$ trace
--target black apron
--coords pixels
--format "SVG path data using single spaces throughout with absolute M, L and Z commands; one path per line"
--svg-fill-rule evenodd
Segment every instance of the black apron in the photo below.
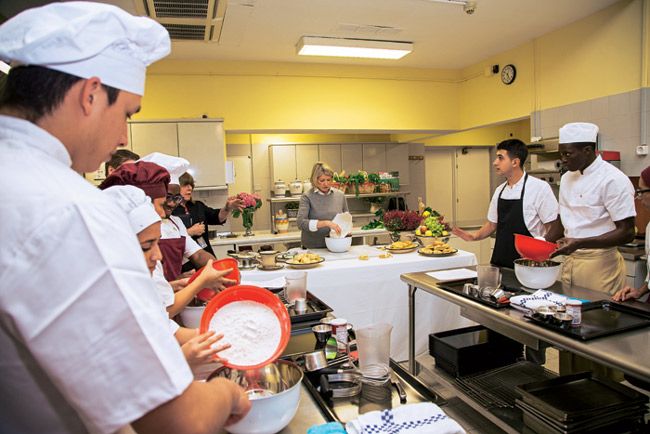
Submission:
M 514 260 L 520 258 L 514 246 L 514 234 L 531 235 L 525 223 L 523 209 L 523 202 L 528 175 L 526 173 L 520 198 L 513 200 L 507 200 L 500 198 L 507 185 L 507 182 L 499 193 L 497 208 L 498 218 L 496 233 L 496 240 L 491 260 L 492 264 L 498 266 L 512 268 L 514 267 Z

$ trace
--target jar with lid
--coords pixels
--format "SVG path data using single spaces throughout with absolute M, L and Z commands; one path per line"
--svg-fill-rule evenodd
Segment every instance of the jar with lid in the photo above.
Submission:
M 298 196 L 302 194 L 303 190 L 303 183 L 297 179 L 292 182 L 291 182 L 289 187 L 291 195 L 294 196 Z
M 285 182 L 281 180 L 279 180 L 274 183 L 274 195 L 277 196 L 285 196 L 286 194 L 287 186 Z
M 288 232 L 289 224 L 288 215 L 282 210 L 280 210 L 276 213 L 275 218 L 275 226 L 279 234 L 280 233 L 286 233 Z
M 581 319 L 582 303 L 580 300 L 572 299 L 568 299 L 566 303 L 566 313 L 572 316 L 572 320 L 571 325 L 573 327 L 579 327 L 581 324 Z
M 310 180 L 308 179 L 307 179 L 303 181 L 303 192 L 305 193 L 309 192 L 312 188 L 312 184 Z

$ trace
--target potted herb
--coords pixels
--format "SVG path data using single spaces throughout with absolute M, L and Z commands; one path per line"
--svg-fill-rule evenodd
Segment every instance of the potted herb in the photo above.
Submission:
M 297 216 L 298 211 L 299 207 L 299 203 L 300 202 L 297 201 L 293 202 L 289 202 L 285 204 L 285 208 L 288 218 L 296 218 Z
M 370 211 L 368 212 L 375 213 L 382 207 L 380 206 L 385 202 L 385 197 L 378 196 L 380 197 L 371 197 L 363 198 L 364 201 L 370 204 Z

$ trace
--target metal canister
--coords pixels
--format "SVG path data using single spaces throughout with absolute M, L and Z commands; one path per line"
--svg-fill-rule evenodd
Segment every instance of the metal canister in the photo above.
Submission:
M 574 299 L 569 299 L 566 303 L 566 313 L 572 316 L 572 320 L 571 325 L 573 327 L 579 327 L 581 324 L 581 317 L 582 301 Z

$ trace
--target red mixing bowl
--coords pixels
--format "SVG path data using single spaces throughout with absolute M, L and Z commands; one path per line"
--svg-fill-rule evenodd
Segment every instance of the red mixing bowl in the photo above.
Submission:
M 236 285 L 228 288 L 222 291 L 210 300 L 205 309 L 201 319 L 200 328 L 200 333 L 204 333 L 209 330 L 210 323 L 215 313 L 221 308 L 228 304 L 238 301 L 251 301 L 263 304 L 272 310 L 280 322 L 281 332 L 280 341 L 272 356 L 256 365 L 246 366 L 235 365 L 225 361 L 223 365 L 235 369 L 255 369 L 266 365 L 278 359 L 285 349 L 289 341 L 291 334 L 291 320 L 287 310 L 280 298 L 269 291 L 263 288 L 251 285 Z
M 554 243 L 519 234 L 514 234 L 515 238 L 515 248 L 520 255 L 524 258 L 539 262 L 547 261 L 550 257 L 550 255 L 559 247 Z
M 225 276 L 227 278 L 236 281 L 239 285 L 241 278 L 237 260 L 233 258 L 224 258 L 219 260 L 214 261 L 212 265 L 215 270 L 223 270 L 232 269 L 232 272 Z M 197 298 L 202 301 L 208 301 L 216 295 L 217 291 L 211 288 L 202 288 L 197 294 Z M 205 267 L 203 267 L 196 271 L 190 278 L 188 282 L 189 283 L 193 282 L 202 272 Z

